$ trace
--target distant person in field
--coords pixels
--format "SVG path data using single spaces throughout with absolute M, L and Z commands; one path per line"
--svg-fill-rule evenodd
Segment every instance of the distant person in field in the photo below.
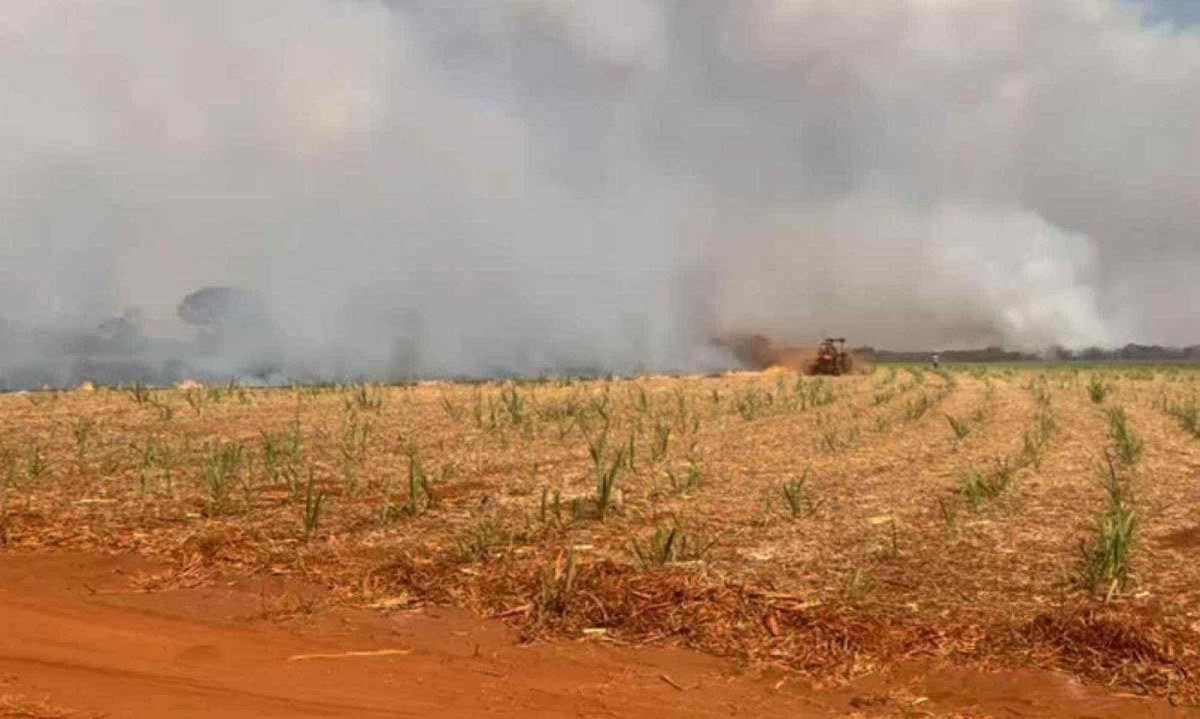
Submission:
M 940 365 L 940 358 L 939 354 L 935 353 L 932 356 L 932 365 L 934 369 L 938 369 Z

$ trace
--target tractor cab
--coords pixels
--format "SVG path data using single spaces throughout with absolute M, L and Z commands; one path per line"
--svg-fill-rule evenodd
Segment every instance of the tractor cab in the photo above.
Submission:
M 819 347 L 816 359 L 811 366 L 811 373 L 819 375 L 840 375 L 848 373 L 851 368 L 851 359 L 849 354 L 845 349 L 846 338 L 826 338 Z

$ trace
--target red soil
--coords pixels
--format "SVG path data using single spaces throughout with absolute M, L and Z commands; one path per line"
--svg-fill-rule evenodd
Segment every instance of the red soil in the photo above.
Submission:
M 632 649 L 595 640 L 522 646 L 500 622 L 477 619 L 455 610 L 431 609 L 393 613 L 344 609 L 309 611 L 323 592 L 270 578 L 233 582 L 220 587 L 143 593 L 131 588 L 130 579 L 149 567 L 136 558 L 78 554 L 22 555 L 0 554 L 0 717 L 275 717 L 688 717 L 975 716 L 1042 717 L 1189 716 L 1160 702 L 1110 694 L 1061 675 L 1032 671 L 987 674 L 950 668 L 907 667 L 836 690 L 819 691 L 793 679 L 747 677 L 728 662 L 670 648 Z M 347 655 L 384 650 L 389 654 Z

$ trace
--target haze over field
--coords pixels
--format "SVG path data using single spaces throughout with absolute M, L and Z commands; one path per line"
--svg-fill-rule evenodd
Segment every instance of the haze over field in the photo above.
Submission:
M 837 0 L 480 0 L 471 2 L 307 0 L 240 2 L 21 0 L 0 8 L 0 154 L 0 371 L 53 357 L 55 344 L 23 340 L 30 327 L 89 328 L 136 306 L 149 336 L 188 337 L 175 308 L 184 295 L 205 286 L 236 285 L 258 293 L 277 327 L 268 348 L 285 374 L 460 374 L 576 368 L 613 370 L 707 368 L 729 362 L 707 340 L 720 332 L 753 331 L 806 340 L 834 331 L 862 343 L 899 348 L 1000 344 L 1021 349 L 1148 342 L 1194 344 L 1200 269 L 1200 30 L 1170 23 L 1172 5 L 1098 0 L 852 3 Z M 236 369 L 237 358 L 217 347 L 205 366 Z

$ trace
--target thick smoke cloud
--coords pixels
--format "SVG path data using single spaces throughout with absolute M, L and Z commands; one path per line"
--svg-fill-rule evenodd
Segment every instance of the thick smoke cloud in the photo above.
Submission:
M 337 376 L 704 368 L 728 361 L 707 340 L 723 332 L 760 331 L 806 341 L 832 331 L 865 343 L 900 348 L 995 344 L 1032 349 L 1136 341 L 1193 343 L 1200 285 L 1189 281 L 1200 266 L 1200 32 L 1154 24 L 1142 8 L 1113 0 L 848 3 L 834 0 L 570 0 L 194 2 L 22 0 L 0 8 L 0 154 L 0 371 L 65 348 L 62 338 L 136 306 L 149 336 L 182 338 L 160 354 L 192 352 L 174 308 L 184 295 L 206 285 L 246 286 L 263 298 L 278 326 L 273 340 L 280 373 Z M 233 370 L 226 356 L 187 357 L 210 374 Z

